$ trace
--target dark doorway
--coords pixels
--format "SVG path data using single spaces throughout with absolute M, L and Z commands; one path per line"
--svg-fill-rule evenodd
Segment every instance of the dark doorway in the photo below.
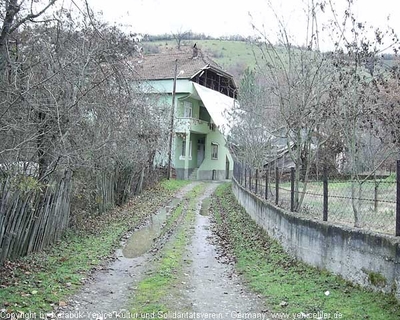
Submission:
M 204 159 L 205 155 L 205 140 L 203 137 L 202 139 L 198 139 L 197 154 L 197 167 L 200 167 Z

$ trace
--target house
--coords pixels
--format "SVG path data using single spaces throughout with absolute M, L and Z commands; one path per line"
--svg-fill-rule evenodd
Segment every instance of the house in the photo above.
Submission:
M 226 145 L 226 135 L 230 130 L 224 114 L 236 103 L 237 88 L 232 75 L 224 71 L 214 62 L 203 54 L 195 45 L 190 51 L 183 49 L 178 51 L 174 50 L 152 55 L 144 55 L 135 69 L 148 88 L 146 92 L 161 95 L 164 103 L 174 109 L 172 148 L 171 152 L 172 166 L 175 170 L 178 179 L 222 180 L 231 178 L 233 170 L 233 161 L 230 153 Z M 168 154 L 162 154 L 163 160 L 168 159 Z M 171 118 L 170 113 L 166 117 Z M 171 105 L 174 99 L 174 106 Z
M 267 143 L 268 147 L 268 151 L 266 154 L 264 168 L 273 168 L 278 167 L 284 172 L 289 172 L 291 168 L 295 167 L 294 161 L 290 156 L 290 149 L 293 150 L 296 148 L 296 144 L 292 141 L 288 142 L 287 132 L 286 128 L 283 127 L 278 129 L 271 132 L 269 140 Z

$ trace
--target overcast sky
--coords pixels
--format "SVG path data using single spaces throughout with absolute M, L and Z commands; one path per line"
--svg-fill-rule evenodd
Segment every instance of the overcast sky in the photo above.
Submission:
M 95 11 L 102 11 L 105 19 L 111 22 L 126 25 L 129 30 L 139 33 L 156 34 L 176 32 L 178 30 L 191 30 L 198 33 L 203 33 L 214 36 L 238 34 L 245 35 L 255 35 L 250 22 L 254 22 L 260 29 L 264 25 L 265 32 L 276 33 L 275 20 L 267 0 L 88 0 Z M 356 12 L 359 20 L 382 28 L 388 24 L 400 33 L 400 0 L 355 0 L 356 6 Z M 305 30 L 304 13 L 305 3 L 312 0 L 270 0 L 276 13 L 283 18 L 289 31 L 298 38 L 302 37 L 299 30 Z M 338 11 L 343 12 L 345 0 L 335 0 Z M 321 17 L 320 25 L 325 23 Z M 390 16 L 389 23 L 386 19 Z M 253 18 L 249 17 L 250 12 Z

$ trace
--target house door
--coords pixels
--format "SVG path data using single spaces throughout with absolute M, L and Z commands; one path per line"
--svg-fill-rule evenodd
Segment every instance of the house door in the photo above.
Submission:
M 198 140 L 197 155 L 197 167 L 199 167 L 202 163 L 204 159 L 205 155 L 205 139 L 203 138 Z
M 230 163 L 227 156 L 226 157 L 226 179 L 229 179 Z

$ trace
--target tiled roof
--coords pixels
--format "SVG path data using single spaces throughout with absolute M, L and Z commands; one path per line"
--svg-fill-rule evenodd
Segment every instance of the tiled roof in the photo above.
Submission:
M 175 62 L 177 59 L 178 63 L 177 71 L 178 75 L 177 77 L 183 79 L 190 78 L 202 69 L 209 66 L 213 67 L 222 71 L 222 69 L 216 62 L 205 56 L 199 49 L 197 57 L 193 57 L 193 51 L 185 48 L 179 51 L 178 50 L 170 51 L 154 54 L 144 55 L 143 58 L 135 63 L 135 69 L 138 75 L 142 79 L 150 80 L 169 79 L 174 78 Z

